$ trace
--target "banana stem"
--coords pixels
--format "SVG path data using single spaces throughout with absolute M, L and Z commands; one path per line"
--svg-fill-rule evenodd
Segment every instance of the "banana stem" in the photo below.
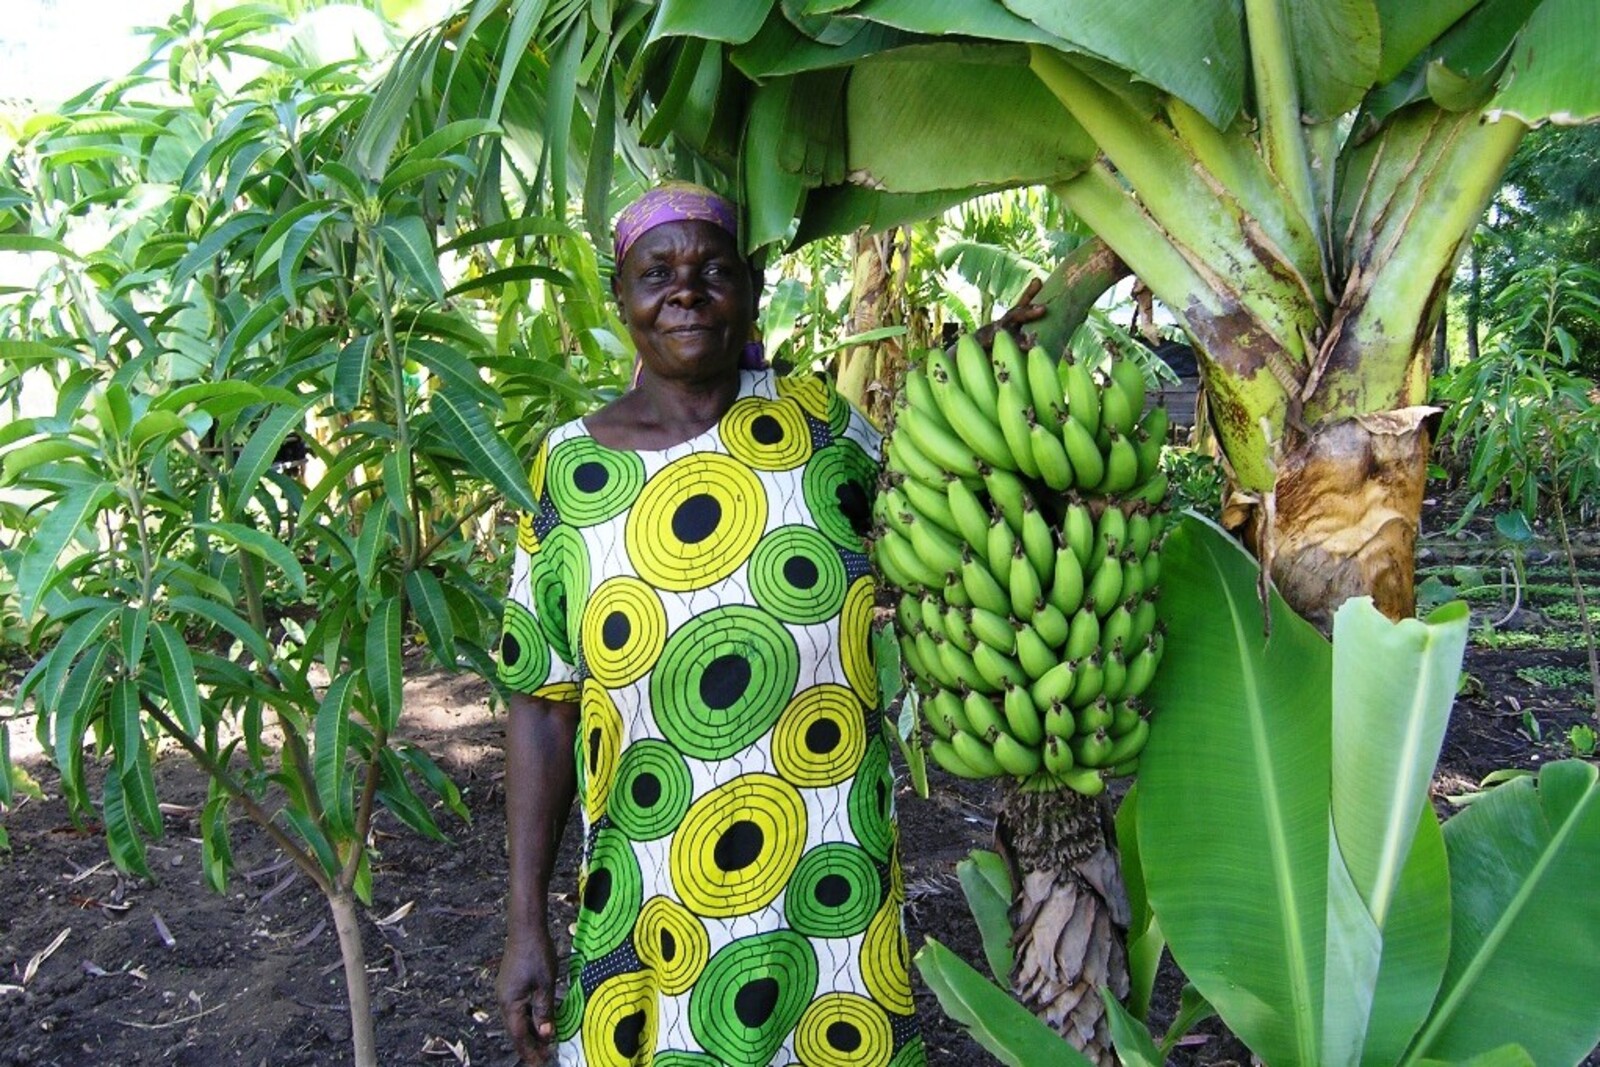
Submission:
M 1269 167 L 1283 184 L 1298 212 L 1319 232 L 1318 243 L 1322 245 L 1320 219 L 1315 209 L 1306 145 L 1302 133 L 1300 98 L 1294 65 L 1294 52 L 1282 0 L 1246 0 L 1245 8 L 1256 104 L 1262 131 L 1263 151 Z

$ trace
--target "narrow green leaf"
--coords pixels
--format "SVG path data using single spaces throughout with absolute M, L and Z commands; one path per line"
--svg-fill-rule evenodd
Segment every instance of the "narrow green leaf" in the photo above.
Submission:
M 374 500 L 362 517 L 360 534 L 357 541 L 355 562 L 359 584 L 363 590 L 371 590 L 377 573 L 378 560 L 384 541 L 391 504 L 385 496 Z
M 108 719 L 111 730 L 111 745 L 115 758 L 115 773 L 124 774 L 133 764 L 143 743 L 142 719 L 136 681 L 123 677 L 112 684 Z
M 372 693 L 380 721 L 386 731 L 393 732 L 401 714 L 403 701 L 402 648 L 404 605 L 400 597 L 388 597 L 375 607 L 367 627 L 364 646 L 366 679 Z
M 295 592 L 302 598 L 306 595 L 306 575 L 304 569 L 291 549 L 273 536 L 237 523 L 196 523 L 196 529 L 213 535 L 272 564 L 288 578 Z
M 178 632 L 169 622 L 157 622 L 152 629 L 152 644 L 167 701 L 181 727 L 192 737 L 199 738 L 202 727 L 201 709 L 193 661 L 187 646 Z
M 227 826 L 227 806 L 229 798 L 214 781 L 201 816 L 201 860 L 204 877 L 209 888 L 219 894 L 226 892 L 228 873 L 232 866 L 232 858 Z
M 82 258 L 58 241 L 37 235 L 10 233 L 12 234 L 0 234 L 0 252 L 43 253 L 56 255 L 66 259 L 78 260 Z
M 272 651 L 264 636 L 253 628 L 238 614 L 222 604 L 195 596 L 185 594 L 169 598 L 168 605 L 175 611 L 201 616 L 230 633 L 254 656 L 259 664 L 270 664 L 273 659 Z
M 440 798 L 447 808 L 465 822 L 471 824 L 471 813 L 463 801 L 458 787 L 437 764 L 428 753 L 416 745 L 404 743 L 397 746 L 400 758 L 417 773 Z
M 311 245 L 322 226 L 337 213 L 333 209 L 313 212 L 297 220 L 284 234 L 282 247 L 277 257 L 279 286 L 291 309 L 296 307 L 300 268 Z
M 244 508 L 254 496 L 264 473 L 276 458 L 278 451 L 286 437 L 303 426 L 305 415 L 317 398 L 314 394 L 300 398 L 297 403 L 275 406 L 257 425 L 249 440 L 239 454 L 228 479 L 226 510 L 230 516 L 241 516 Z
M 1009 917 L 1012 894 L 1010 876 L 999 854 L 985 850 L 975 850 L 957 864 L 958 879 L 980 934 L 985 957 L 996 982 L 1003 989 L 1010 990 L 1010 975 L 1014 963 L 1013 932 Z
M 499 122 L 507 98 L 521 66 L 530 52 L 529 45 L 548 5 L 548 0 L 514 0 L 506 37 L 506 44 L 500 60 L 500 70 L 488 116 L 491 121 Z
M 213 365 L 213 372 L 219 376 L 224 374 L 232 367 L 234 358 L 283 325 L 289 302 L 282 294 L 275 294 L 254 305 L 252 310 L 228 333 Z
M 471 398 L 484 407 L 497 411 L 504 407 L 504 402 L 499 394 L 483 377 L 475 364 L 452 347 L 426 338 L 412 337 L 404 344 L 405 355 L 417 360 L 442 379 L 451 391 Z
M 532 215 L 477 228 L 461 234 L 439 247 L 441 252 L 450 251 L 480 243 L 530 236 L 554 236 L 569 237 L 574 236 L 574 231 L 561 221 L 541 215 Z
M 741 45 L 753 38 L 766 20 L 773 7 L 774 0 L 664 0 L 659 5 L 647 39 L 648 44 L 667 37 L 703 38 Z
M 99 451 L 89 443 L 76 438 L 63 436 L 34 441 L 9 451 L 0 465 L 0 484 L 14 484 L 22 477 L 46 465 L 65 459 L 80 459 L 93 461 L 97 467 L 100 461 Z
M 110 854 L 118 869 L 149 879 L 152 875 L 147 865 L 144 844 L 129 821 L 122 780 L 117 774 L 112 773 L 105 775 L 102 794 L 102 812 Z
M 294 831 L 310 849 L 325 873 L 331 878 L 337 878 L 340 872 L 340 867 L 337 856 L 321 827 L 292 802 L 279 809 Z
M 340 353 L 336 367 L 332 391 L 335 406 L 340 412 L 349 413 L 357 407 L 367 387 L 376 339 L 373 334 L 364 334 L 344 346 Z
M 273 219 L 264 211 L 247 211 L 227 218 L 205 234 L 174 268 L 171 283 L 175 291 L 202 269 L 217 264 L 226 248 L 250 235 L 266 229 Z
M 386 747 L 379 752 L 381 775 L 377 795 L 381 802 L 406 825 L 426 837 L 441 842 L 447 840 L 426 807 L 415 794 L 404 773 L 404 766 L 393 750 Z
M 408 573 L 405 580 L 406 597 L 412 613 L 419 623 L 436 660 L 449 670 L 457 670 L 454 625 L 438 578 L 429 571 L 418 570 Z
M 1125 1067 L 1163 1067 L 1165 1058 L 1157 1047 L 1144 1023 L 1132 1015 L 1105 986 L 1100 986 L 1099 994 L 1106 1011 L 1111 1035 L 1119 1062 Z
M 98 511 L 102 502 L 116 490 L 109 482 L 99 482 L 71 489 L 51 507 L 48 513 L 34 530 L 17 569 L 16 578 L 19 611 L 23 619 L 31 619 L 42 586 L 55 570 L 57 562 L 69 543 L 82 531 Z
M 138 823 L 148 834 L 159 840 L 164 835 L 164 827 L 157 796 L 153 773 L 151 747 L 141 740 L 132 764 L 125 770 L 119 773 L 126 802 Z
M 556 269 L 537 265 L 525 264 L 493 271 L 465 280 L 450 288 L 445 295 L 452 296 L 480 289 L 487 289 L 523 281 L 537 280 L 556 286 L 572 288 L 577 285 L 570 276 Z
M 1509 115 L 1531 126 L 1545 120 L 1572 126 L 1600 118 L 1600 87 L 1593 75 L 1594 44 L 1600 37 L 1600 12 L 1590 0 L 1542 0 L 1519 36 L 1499 92 L 1488 104 L 1487 114 L 1493 121 Z
M 169 411 L 151 409 L 136 421 L 129 435 L 129 445 L 135 454 L 142 453 L 146 446 L 154 442 L 158 449 L 182 434 L 189 432 L 189 426 L 181 417 Z
M 432 411 L 451 443 L 462 455 L 473 473 L 491 483 L 514 505 L 531 512 L 537 510 L 538 505 L 531 495 L 524 472 L 511 449 L 493 428 L 481 407 L 474 400 L 456 395 L 447 389 L 434 395 L 430 401 Z
M 445 291 L 431 235 L 424 220 L 416 216 L 407 216 L 394 219 L 379 226 L 377 231 L 385 248 L 395 265 L 398 274 L 437 301 L 444 299 Z
M 975 1040 L 1008 1067 L 1090 1067 L 1092 1062 L 1006 993 L 932 937 L 914 957 L 919 973 L 936 995 L 945 1013 L 964 1027 Z
M 337 838 L 348 839 L 354 832 L 352 787 L 348 764 L 348 751 L 350 744 L 350 707 L 354 694 L 353 689 L 361 671 L 346 672 L 332 682 L 319 705 L 315 723 L 314 771 L 316 790 L 329 832 Z
M 498 124 L 485 118 L 468 118 L 448 123 L 431 133 L 401 156 L 400 164 L 442 156 L 447 152 L 474 138 L 499 134 L 500 130 Z
M 97 641 L 111 623 L 120 613 L 120 606 L 107 604 L 91 609 L 72 621 L 61 634 L 49 655 L 49 665 L 43 676 L 43 689 L 39 698 L 46 712 L 71 713 L 62 707 L 66 700 L 65 687 L 68 674 L 93 642 Z

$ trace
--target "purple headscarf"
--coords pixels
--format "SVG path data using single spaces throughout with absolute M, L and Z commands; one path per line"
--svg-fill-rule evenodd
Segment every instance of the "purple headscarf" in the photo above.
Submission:
M 722 229 L 738 242 L 738 212 L 732 202 L 703 186 L 685 181 L 667 181 L 653 188 L 624 208 L 614 221 L 614 261 L 619 271 L 629 250 L 642 235 L 660 225 L 682 221 L 706 221 Z M 763 348 L 759 341 L 751 341 L 745 348 L 740 361 L 741 369 L 759 369 L 767 367 Z M 638 367 L 633 380 L 638 381 Z

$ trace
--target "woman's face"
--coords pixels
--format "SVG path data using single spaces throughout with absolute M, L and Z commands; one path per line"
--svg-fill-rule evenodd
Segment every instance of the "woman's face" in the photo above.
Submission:
M 646 232 L 632 245 L 618 269 L 613 284 L 622 315 L 645 369 L 658 377 L 695 381 L 722 378 L 736 372 L 744 345 L 750 340 L 754 307 L 752 276 L 731 235 L 713 223 L 689 220 L 663 224 Z

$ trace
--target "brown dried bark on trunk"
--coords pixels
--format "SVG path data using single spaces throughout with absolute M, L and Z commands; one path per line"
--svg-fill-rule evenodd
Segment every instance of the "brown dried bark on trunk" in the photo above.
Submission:
M 1275 490 L 1266 501 L 1234 496 L 1224 514 L 1224 525 L 1242 529 L 1243 538 L 1266 567 L 1281 594 L 1294 609 L 1326 633 L 1331 630 L 1333 613 L 1346 598 L 1371 595 L 1378 609 L 1394 620 L 1414 615 L 1414 553 L 1426 480 L 1430 436 L 1428 421 L 1437 408 L 1414 406 L 1320 425 L 1301 437 L 1280 460 Z
M 1016 958 L 1011 976 L 1012 991 L 1020 1002 L 1095 1062 L 1109 1067 L 1116 1063 L 1099 988 L 1107 985 L 1118 998 L 1126 997 L 1129 988 L 1125 936 L 1130 916 L 1108 812 L 1101 802 L 1066 790 L 1034 794 L 1012 789 L 1004 799 L 996 828 L 997 843 L 1011 866 L 1015 893 L 1011 914 Z

